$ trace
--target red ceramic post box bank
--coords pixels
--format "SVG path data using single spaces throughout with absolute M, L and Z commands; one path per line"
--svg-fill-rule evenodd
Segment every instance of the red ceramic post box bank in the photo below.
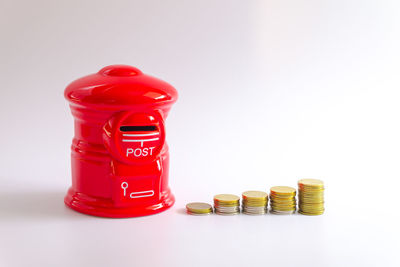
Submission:
M 168 185 L 169 157 L 168 147 L 165 141 L 165 129 L 164 122 L 172 105 L 177 99 L 177 92 L 170 84 L 145 74 L 136 68 L 124 65 L 112 65 L 102 69 L 97 73 L 83 77 L 69 84 L 64 93 L 66 98 L 69 102 L 74 119 L 75 133 L 71 149 L 72 185 L 65 198 L 66 205 L 75 210 L 84 213 L 97 216 L 119 218 L 141 216 L 158 213 L 172 206 L 175 200 Z

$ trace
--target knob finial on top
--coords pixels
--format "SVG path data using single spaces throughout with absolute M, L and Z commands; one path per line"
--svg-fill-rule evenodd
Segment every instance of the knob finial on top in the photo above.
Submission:
M 99 71 L 100 74 L 108 76 L 117 76 L 119 77 L 124 76 L 133 76 L 138 75 L 143 73 L 138 69 L 138 68 L 127 65 L 110 65 L 103 68 Z

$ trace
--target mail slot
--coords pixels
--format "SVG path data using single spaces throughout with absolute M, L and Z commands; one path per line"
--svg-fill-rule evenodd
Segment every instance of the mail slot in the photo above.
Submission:
M 72 142 L 71 155 L 72 185 L 65 198 L 66 205 L 75 210 L 91 215 L 107 217 L 133 217 L 154 214 L 162 211 L 172 206 L 174 202 L 174 197 L 168 185 L 169 156 L 168 147 L 165 141 L 165 127 L 164 122 L 172 105 L 177 99 L 177 91 L 168 83 L 142 73 L 139 69 L 124 65 L 112 65 L 104 68 L 97 73 L 83 77 L 71 83 L 65 90 L 65 97 L 69 101 L 71 110 L 75 120 L 75 135 Z

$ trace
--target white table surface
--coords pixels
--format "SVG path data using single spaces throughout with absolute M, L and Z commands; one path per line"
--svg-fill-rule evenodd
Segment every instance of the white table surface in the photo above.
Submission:
M 0 7 L 1 60 L 0 123 L 0 266 L 323 266 L 400 266 L 400 219 L 398 208 L 400 145 L 400 79 L 400 22 L 398 1 L 73 1 L 6 1 Z M 170 185 L 178 201 L 171 209 L 158 215 L 127 219 L 108 219 L 92 217 L 75 212 L 64 206 L 63 198 L 70 184 L 69 149 L 73 133 L 73 121 L 62 91 L 68 83 L 81 76 L 98 71 L 103 66 L 116 63 L 131 64 L 174 85 L 181 94 L 167 121 L 167 137 L 171 153 Z M 185 203 L 193 201 L 211 202 L 215 193 L 240 193 L 246 190 L 266 190 L 275 185 L 295 186 L 298 179 L 304 177 L 319 178 L 326 182 L 326 212 L 323 216 L 311 217 L 299 215 L 285 216 L 189 216 L 184 213 Z

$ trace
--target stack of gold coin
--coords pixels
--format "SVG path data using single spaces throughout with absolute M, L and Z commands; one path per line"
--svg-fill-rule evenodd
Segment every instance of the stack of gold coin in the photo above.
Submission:
M 323 181 L 316 179 L 302 179 L 298 181 L 299 197 L 299 213 L 307 215 L 319 215 L 323 214 L 325 209 L 324 206 L 324 185 Z
M 244 214 L 253 215 L 258 215 L 265 214 L 267 211 L 268 199 L 268 194 L 264 192 L 260 191 L 247 191 L 242 193 L 242 209 Z
M 232 215 L 239 214 L 240 210 L 240 197 L 230 194 L 220 194 L 214 196 L 214 203 L 215 213 L 221 215 Z
M 276 186 L 269 189 L 271 190 L 270 195 L 270 202 L 271 212 L 275 214 L 291 214 L 295 212 L 296 210 L 296 189 L 291 187 L 285 186 Z
M 207 215 L 212 213 L 213 211 L 211 204 L 198 202 L 192 202 L 194 203 L 189 203 L 186 205 L 187 213 L 193 215 Z

